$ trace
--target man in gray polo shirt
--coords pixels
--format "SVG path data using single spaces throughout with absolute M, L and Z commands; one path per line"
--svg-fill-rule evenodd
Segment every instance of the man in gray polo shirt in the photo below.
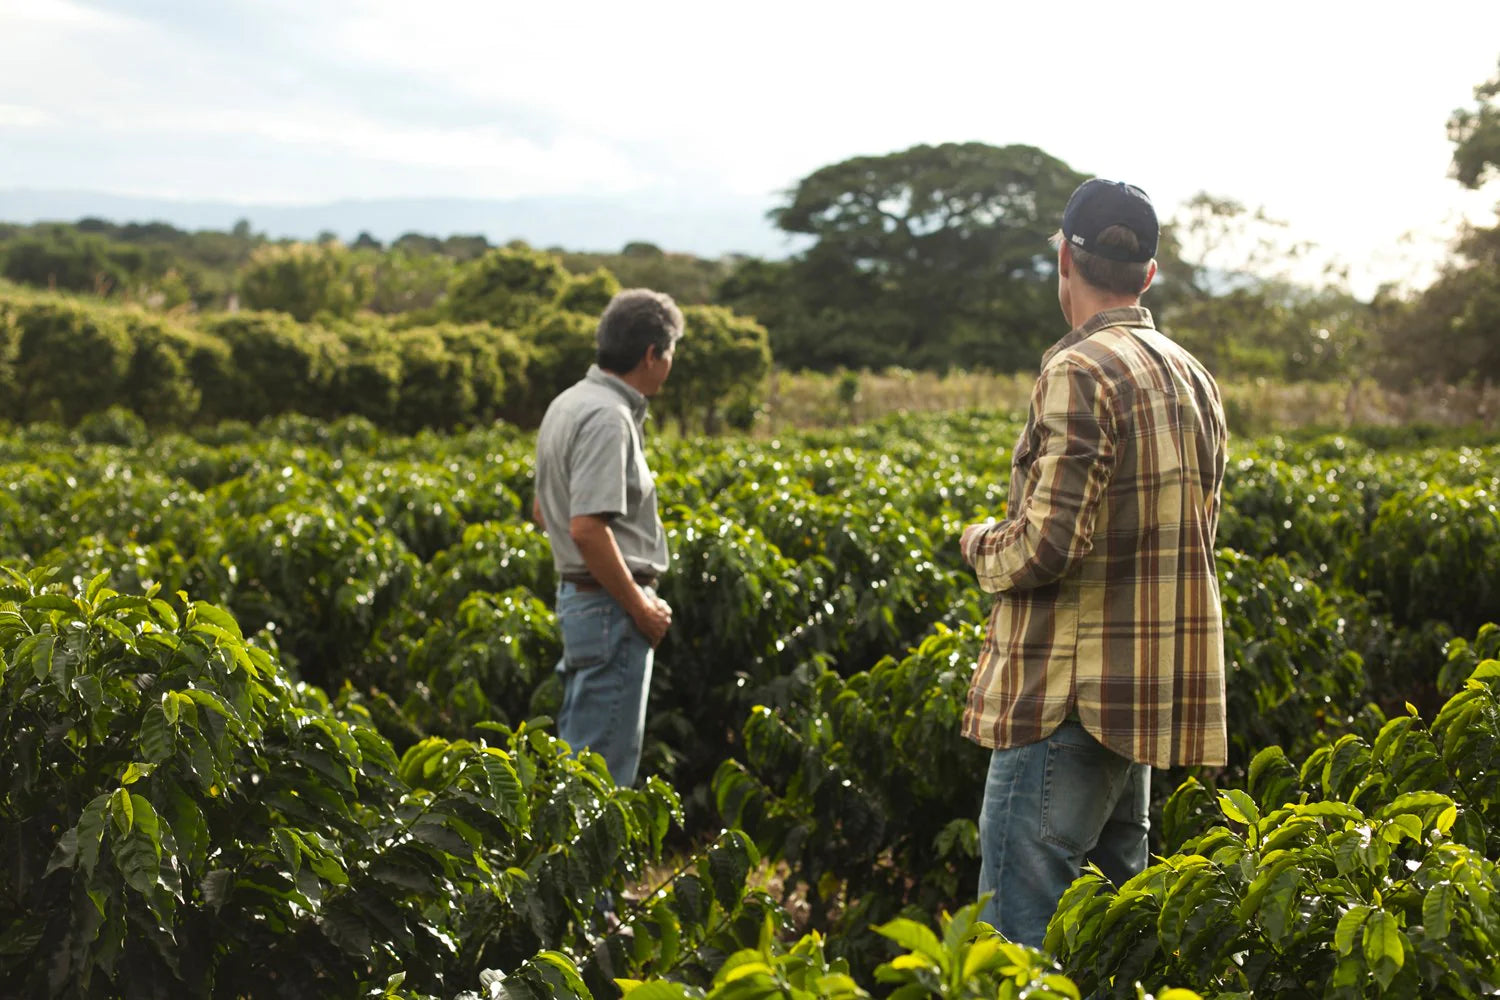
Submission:
M 632 785 L 639 765 L 654 650 L 671 626 L 671 608 L 655 594 L 655 584 L 669 560 L 653 477 L 644 453 L 643 434 L 648 398 L 659 391 L 671 370 L 675 344 L 684 331 L 683 315 L 669 295 L 632 288 L 616 295 L 602 314 L 597 333 L 597 361 L 582 380 L 553 399 L 544 417 L 537 438 L 535 519 L 549 535 L 559 579 L 557 610 L 565 651 L 557 669 L 564 679 L 564 701 L 557 720 L 559 735 L 576 749 L 590 748 L 602 755 L 616 784 Z

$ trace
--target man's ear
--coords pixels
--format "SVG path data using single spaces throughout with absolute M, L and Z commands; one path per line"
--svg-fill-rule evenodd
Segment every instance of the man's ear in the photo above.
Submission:
M 1144 284 L 1141 290 L 1141 295 L 1150 288 L 1153 281 L 1158 272 L 1157 263 L 1153 258 L 1149 263 Z
M 1058 253 L 1058 271 L 1061 277 L 1070 277 L 1073 263 L 1069 244 L 1065 241 L 1059 244 Z

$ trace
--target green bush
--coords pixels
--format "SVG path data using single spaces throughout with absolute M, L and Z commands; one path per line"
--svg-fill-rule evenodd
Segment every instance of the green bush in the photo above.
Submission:
M 316 326 L 300 325 L 285 314 L 267 312 L 227 314 L 205 320 L 204 331 L 227 345 L 230 352 L 228 378 L 217 393 L 203 395 L 204 415 L 213 420 L 228 419 L 256 422 L 269 416 L 290 412 L 316 416 L 331 415 L 330 391 L 347 349 L 336 337 Z
M 394 334 L 396 350 L 401 361 L 402 379 L 394 417 L 396 427 L 409 433 L 425 427 L 432 427 L 448 430 L 472 420 L 475 414 L 476 394 L 472 380 L 473 358 L 451 352 L 439 331 L 431 328 L 414 328 Z
M 290 243 L 261 246 L 254 251 L 239 273 L 238 283 L 245 305 L 252 310 L 267 310 L 285 313 L 300 322 L 308 322 L 320 316 L 349 317 L 369 298 L 371 283 L 370 268 L 341 245 L 334 243 L 313 244 Z
M 334 375 L 332 390 L 334 404 L 340 413 L 358 415 L 383 426 L 392 426 L 400 395 L 403 375 L 402 360 L 394 335 L 385 327 L 352 322 L 335 325 L 333 330 L 345 347 L 345 359 Z
M 557 298 L 556 305 L 562 310 L 596 316 L 601 314 L 621 288 L 619 280 L 607 269 L 601 267 L 586 275 L 571 276 Z
M 1149 988 L 1172 980 L 1199 983 L 1207 996 L 1481 996 L 1498 988 L 1493 957 L 1500 944 L 1500 917 L 1495 910 L 1500 874 L 1492 860 L 1500 843 L 1500 778 L 1492 764 L 1500 741 L 1500 661 L 1480 663 L 1465 688 L 1440 711 L 1429 734 L 1413 715 L 1390 721 L 1370 745 L 1352 734 L 1312 753 L 1298 770 L 1276 746 L 1259 753 L 1249 769 L 1248 790 L 1232 789 L 1214 799 L 1195 782 L 1186 783 L 1168 804 L 1169 839 L 1189 831 L 1178 851 L 1116 889 L 1095 870 L 1073 884 L 1049 927 L 1047 943 L 1082 987 L 1112 997 L 1131 997 L 1137 980 Z
M 557 302 L 568 286 L 570 278 L 560 261 L 553 255 L 528 249 L 503 248 L 490 251 L 483 256 L 460 266 L 449 287 L 446 306 L 450 318 L 459 322 L 480 322 L 511 329 L 522 328 Z
M 8 398 L 7 415 L 18 421 L 56 420 L 72 425 L 87 413 L 127 402 L 127 381 L 135 347 L 129 328 L 115 311 L 49 296 L 20 304 L 13 317 L 20 336 L 13 369 L 16 392 Z
M 529 367 L 524 403 L 510 417 L 524 424 L 534 425 L 540 422 L 547 406 L 556 395 L 582 378 L 597 358 L 597 317 L 558 310 L 545 310 L 538 313 L 520 333 L 530 343 L 533 353 Z
M 197 332 L 143 312 L 125 315 L 135 343 L 126 380 L 125 404 L 152 427 L 184 426 L 190 424 L 199 411 L 203 389 L 192 376 L 189 365 L 195 356 L 211 348 L 205 345 L 206 338 Z
M 1494 488 L 1484 485 L 1461 487 L 1434 486 L 1417 491 L 1402 490 L 1384 502 L 1365 536 L 1351 555 L 1351 576 L 1356 587 L 1379 601 L 1401 624 L 1409 626 L 1432 620 L 1447 622 L 1459 634 L 1472 634 L 1485 622 L 1500 621 L 1500 579 L 1493 570 L 1500 564 L 1500 513 Z

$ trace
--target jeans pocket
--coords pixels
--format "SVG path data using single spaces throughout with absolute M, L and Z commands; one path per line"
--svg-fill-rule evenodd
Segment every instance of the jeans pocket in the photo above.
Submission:
M 559 616 L 564 649 L 563 658 L 568 670 L 581 670 L 600 665 L 607 660 L 610 649 L 610 607 L 606 605 L 597 605 L 578 610 L 564 610 Z
M 1092 849 L 1111 814 L 1121 791 L 1121 779 L 1130 762 L 1090 739 L 1084 744 L 1054 738 L 1048 741 L 1042 799 L 1041 838 L 1076 854 L 1082 854 Z

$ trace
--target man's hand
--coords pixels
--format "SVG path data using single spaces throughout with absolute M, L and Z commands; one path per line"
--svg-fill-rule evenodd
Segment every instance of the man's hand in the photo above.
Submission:
M 973 562 L 972 553 L 977 542 L 978 536 L 992 528 L 996 523 L 995 518 L 990 518 L 983 522 L 966 526 L 961 537 L 961 554 L 965 562 L 972 566 Z
M 532 518 L 537 527 L 544 533 L 546 533 L 546 527 L 540 504 L 539 497 L 534 497 L 532 508 Z
M 651 593 L 641 590 L 643 601 L 631 614 L 636 626 L 647 639 L 653 648 L 657 647 L 664 637 L 672 623 L 672 609 L 665 601 Z

